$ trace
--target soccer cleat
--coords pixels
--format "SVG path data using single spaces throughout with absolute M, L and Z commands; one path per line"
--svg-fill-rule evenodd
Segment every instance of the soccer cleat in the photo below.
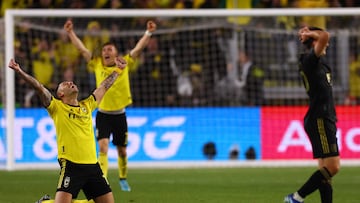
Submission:
M 304 203 L 299 201 L 298 201 L 293 198 L 293 194 L 291 194 L 287 195 L 284 199 L 284 203 Z
M 131 189 L 126 179 L 120 179 L 119 182 L 120 186 L 122 191 L 125 191 L 130 192 L 131 190 Z
M 34 203 L 40 203 L 45 200 L 50 200 L 51 199 L 50 195 L 47 194 L 42 197 L 37 201 Z

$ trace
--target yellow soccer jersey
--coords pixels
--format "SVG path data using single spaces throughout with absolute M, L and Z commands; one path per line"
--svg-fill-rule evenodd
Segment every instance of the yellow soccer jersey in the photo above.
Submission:
M 106 93 L 102 99 L 99 105 L 99 109 L 106 111 L 117 111 L 122 109 L 131 104 L 132 102 L 129 80 L 129 68 L 134 64 L 134 60 L 133 60 L 128 53 L 127 55 L 123 57 L 127 62 L 127 66 L 122 70 L 119 76 L 114 83 Z M 98 57 L 93 59 L 89 62 L 89 66 L 93 68 L 95 73 L 96 81 L 97 88 L 105 78 L 106 79 L 114 70 L 119 68 L 115 66 L 109 67 L 104 66 L 100 57 Z
M 84 164 L 93 164 L 97 162 L 96 147 L 92 116 L 92 112 L 96 109 L 97 105 L 94 95 L 92 95 L 87 98 L 79 102 L 79 106 L 72 106 L 64 103 L 60 100 L 53 97 L 51 102 L 47 109 L 50 116 L 53 119 L 56 129 L 58 153 L 58 159 L 63 158 L 75 163 Z

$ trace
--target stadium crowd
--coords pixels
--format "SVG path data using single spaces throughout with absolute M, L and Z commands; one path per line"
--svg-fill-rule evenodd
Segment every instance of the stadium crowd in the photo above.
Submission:
M 238 97 L 247 98 L 251 96 L 229 94 L 224 96 L 218 95 L 225 92 L 223 88 L 219 92 L 215 90 L 222 85 L 229 87 L 227 79 L 233 69 L 229 63 L 229 55 L 219 41 L 229 38 L 227 30 L 216 28 L 215 29 L 195 31 L 188 40 L 189 31 L 187 31 L 152 37 L 151 41 L 141 57 L 136 61 L 136 65 L 130 68 L 131 83 L 135 106 L 219 106 L 258 105 L 273 104 L 259 95 L 261 102 L 254 102 L 232 99 Z M 28 67 L 28 71 L 49 89 L 54 90 L 57 83 L 63 80 L 73 80 L 81 86 L 83 96 L 95 88 L 95 80 L 93 74 L 61 28 L 66 19 L 62 18 L 55 19 L 47 18 L 25 20 L 16 28 L 15 55 L 16 60 Z M 241 8 L 285 8 L 294 7 L 298 8 L 315 7 L 354 7 L 358 6 L 354 0 L 320 0 L 316 1 L 302 0 L 246 0 L 242 1 L 210 0 L 145 0 L 139 1 L 127 0 L 9 0 L 2 2 L 1 13 L 2 17 L 6 9 L 10 8 L 23 9 L 31 8 L 42 9 L 53 9 L 57 8 L 70 9 L 145 9 L 169 8 L 174 9 Z M 122 54 L 126 53 L 134 44 L 138 36 L 119 37 L 110 34 L 120 31 L 119 24 L 129 29 L 142 30 L 147 19 L 142 18 L 126 19 L 122 21 L 118 19 L 92 19 L 74 19 L 83 32 L 81 36 L 86 46 L 93 50 L 107 41 L 115 41 L 120 44 Z M 278 17 L 272 20 L 279 29 L 292 30 L 312 22 L 316 26 L 324 28 L 340 27 L 354 25 L 357 21 L 357 17 L 342 19 L 337 18 L 331 20 L 325 17 L 320 17 L 315 20 L 308 17 L 299 18 L 291 17 Z M 250 92 L 261 92 L 268 73 L 265 65 L 253 60 L 257 68 L 252 79 L 251 71 L 235 70 L 236 80 L 248 77 L 248 81 L 255 81 Z M 16 93 L 17 107 L 36 107 L 40 105 L 33 91 L 18 77 L 16 83 Z M 228 18 L 226 23 L 235 23 L 242 27 L 274 26 L 269 20 L 249 17 L 240 17 L 236 18 Z M 166 19 L 157 19 L 160 28 L 178 23 L 180 28 L 184 22 L 176 22 Z M 358 104 L 360 96 L 359 90 L 355 90 L 346 102 Z M 358 61 L 355 47 L 351 61 L 352 67 L 351 71 L 356 71 Z M 44 26 L 56 28 L 48 35 L 44 36 L 40 33 Z M 254 59 L 253 55 L 255 51 L 251 51 L 250 45 L 244 45 L 249 58 Z M 201 57 L 194 61 L 190 55 L 178 50 L 191 50 L 191 53 Z M 206 63 L 210 57 L 216 58 L 215 63 Z M 234 83 L 235 90 L 239 90 L 239 83 Z M 172 43 L 173 40 L 180 40 L 185 43 Z M 294 44 L 289 40 L 289 52 Z M 207 36 L 207 38 L 198 41 L 197 37 Z M 241 61 L 237 61 L 237 66 L 242 67 Z M 294 54 L 288 61 L 293 62 Z M 265 26 L 262 22 L 269 22 Z
M 157 9 L 161 8 L 176 9 L 196 9 L 219 8 L 268 8 L 291 7 L 296 7 L 300 8 L 305 7 L 311 8 L 312 7 L 356 7 L 360 5 L 354 0 L 318 0 L 314 1 L 304 0 L 241 0 L 243 1 L 231 0 L 7 0 L 1 2 L 1 14 L 3 15 L 6 9 L 10 8 L 15 9 L 33 8 L 38 9 L 53 9 L 57 8 L 66 9 L 144 9 Z

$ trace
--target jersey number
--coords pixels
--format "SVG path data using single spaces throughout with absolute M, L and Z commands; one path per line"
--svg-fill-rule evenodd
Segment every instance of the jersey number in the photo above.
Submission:
M 302 71 L 300 71 L 300 75 L 301 75 L 304 86 L 306 90 L 306 92 L 308 92 L 310 87 L 309 84 L 308 80 L 304 72 Z

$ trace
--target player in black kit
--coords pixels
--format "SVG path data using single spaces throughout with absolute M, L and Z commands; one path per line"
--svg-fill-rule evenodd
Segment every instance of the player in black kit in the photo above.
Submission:
M 283 202 L 290 203 L 300 203 L 304 202 L 305 197 L 317 190 L 319 190 L 322 203 L 332 203 L 332 190 L 331 179 L 339 171 L 340 165 L 340 158 L 338 148 L 336 133 L 337 129 L 336 124 L 337 119 L 336 117 L 335 106 L 332 91 L 332 80 L 331 69 L 325 61 L 324 57 L 326 53 L 326 49 L 329 45 L 329 33 L 320 28 L 314 27 L 304 27 L 299 30 L 299 39 L 306 49 L 306 51 L 300 55 L 299 64 L 299 71 L 309 98 L 309 107 L 304 119 L 304 127 L 312 145 L 313 153 L 313 158 L 318 159 L 318 170 L 313 173 L 300 189 L 293 193 L 286 196 Z

